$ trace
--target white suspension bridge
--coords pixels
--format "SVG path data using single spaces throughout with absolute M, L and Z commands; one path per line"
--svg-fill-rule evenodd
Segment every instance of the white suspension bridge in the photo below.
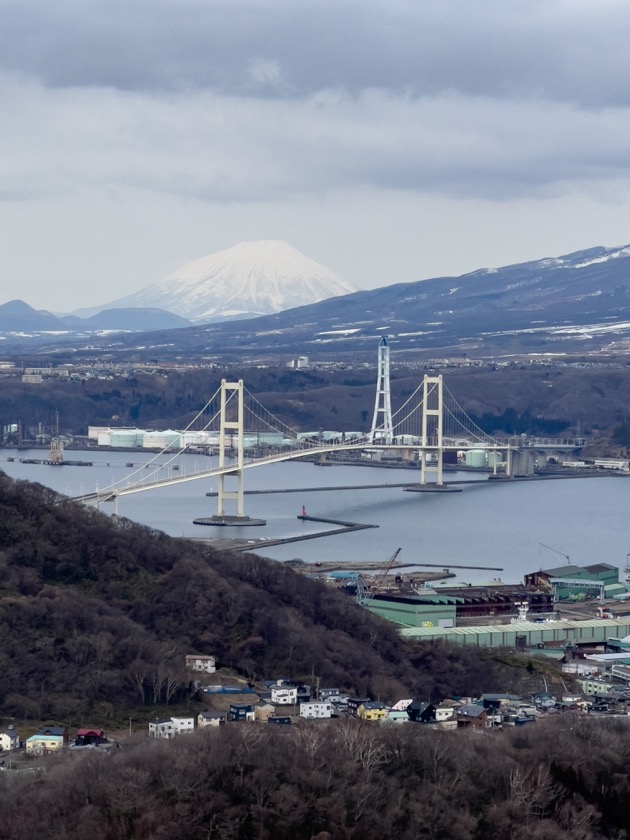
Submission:
M 218 465 L 209 469 L 164 477 L 164 469 L 189 449 L 190 444 L 165 447 L 146 464 L 106 487 L 77 497 L 78 501 L 96 505 L 113 501 L 116 513 L 118 498 L 178 484 L 212 478 L 218 479 L 217 514 L 211 518 L 217 524 L 247 524 L 244 506 L 244 473 L 248 470 L 291 460 L 342 452 L 391 452 L 412 460 L 417 456 L 419 468 L 419 489 L 446 490 L 443 475 L 445 453 L 481 449 L 493 454 L 489 461 L 495 468 L 499 459 L 504 465 L 505 477 L 512 476 L 512 455 L 521 445 L 517 438 L 501 439 L 487 434 L 473 422 L 446 387 L 441 376 L 424 376 L 420 384 L 394 413 L 391 408 L 388 342 L 384 337 L 379 344 L 377 386 L 372 426 L 367 434 L 341 433 L 338 438 L 324 440 L 321 433 L 309 435 L 297 432 L 269 411 L 246 387 L 243 380 L 231 381 L 225 379 L 179 437 L 185 439 L 187 432 L 202 432 L 218 449 Z M 235 502 L 236 513 L 226 514 L 226 502 Z

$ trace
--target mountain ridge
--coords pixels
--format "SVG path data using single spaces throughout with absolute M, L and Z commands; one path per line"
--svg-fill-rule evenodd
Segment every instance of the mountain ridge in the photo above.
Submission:
M 156 308 L 122 308 L 112 309 L 83 318 L 74 315 L 58 316 L 46 310 L 38 310 L 22 300 L 15 299 L 0 305 L 0 332 L 10 333 L 15 332 L 33 332 L 37 333 L 56 332 L 84 332 L 113 331 L 124 330 L 138 332 L 145 330 L 167 329 L 188 326 L 190 322 L 178 315 Z
M 630 350 L 630 245 L 607 248 L 599 246 L 567 254 L 498 268 L 480 269 L 458 277 L 438 277 L 366 290 L 247 321 L 193 327 L 167 335 L 156 333 L 147 337 L 156 350 L 170 342 L 179 352 L 210 352 L 232 360 L 249 356 L 284 358 L 300 353 L 314 358 L 373 355 L 375 343 L 386 334 L 393 352 L 426 354 L 483 356 L 546 353 L 626 352 Z M 134 342 L 127 336 L 121 343 L 129 350 Z
M 133 335 L 120 335 L 112 342 L 106 337 L 98 338 L 89 345 L 121 355 L 149 352 L 153 355 L 180 353 L 193 355 L 206 354 L 229 362 L 258 357 L 279 361 L 302 355 L 316 358 L 373 358 L 375 344 L 386 334 L 392 350 L 425 357 L 462 355 L 481 358 L 549 354 L 630 353 L 630 245 L 612 247 L 599 246 L 562 255 L 496 268 L 483 268 L 458 277 L 439 277 L 390 285 L 377 289 L 363 290 L 257 318 L 143 333 L 142 345 Z M 54 344 L 39 342 L 40 353 L 59 346 L 58 339 Z M 75 340 L 73 349 L 81 351 Z

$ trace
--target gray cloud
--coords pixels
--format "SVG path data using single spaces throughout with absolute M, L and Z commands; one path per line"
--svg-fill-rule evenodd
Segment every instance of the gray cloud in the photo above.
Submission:
M 36 76 L 48 87 L 101 86 L 130 90 L 180 91 L 189 88 L 207 88 L 224 94 L 299 97 L 332 87 L 355 93 L 378 86 L 418 96 L 434 96 L 449 90 L 471 96 L 543 98 L 581 103 L 590 107 L 627 104 L 630 96 L 630 65 L 626 59 L 630 19 L 630 6 L 623 0 L 601 0 L 597 3 L 560 0 L 449 0 L 371 0 L 300 0 L 212 0 L 73 0 L 43 4 L 37 0 L 10 0 L 0 5 L 0 54 L 4 69 Z
M 0 126 L 2 187 L 9 192 L 31 194 L 35 183 L 42 193 L 71 192 L 87 185 L 124 185 L 212 201 L 259 201 L 353 187 L 427 191 L 497 199 L 537 195 L 564 182 L 588 182 L 624 178 L 630 173 L 630 109 L 581 110 L 570 104 L 448 96 L 419 99 L 376 89 L 355 96 L 327 90 L 300 101 L 221 96 L 213 92 L 190 92 L 168 97 L 104 89 L 45 89 L 38 84 L 10 77 L 0 84 L 5 118 Z M 266 79 L 274 70 L 266 67 L 261 71 Z
M 630 12 L 627 0 L 371 0 L 62 0 L 1 0 L 0 5 L 0 225 L 4 238 L 0 268 L 15 278 L 33 277 L 45 294 L 87 295 L 86 272 L 103 288 L 115 282 L 110 299 L 162 277 L 184 261 L 249 238 L 284 238 L 358 284 L 375 285 L 557 253 L 595 244 L 621 244 L 630 210 L 630 64 L 626 59 Z M 454 236 L 465 245 L 461 253 L 452 247 Z

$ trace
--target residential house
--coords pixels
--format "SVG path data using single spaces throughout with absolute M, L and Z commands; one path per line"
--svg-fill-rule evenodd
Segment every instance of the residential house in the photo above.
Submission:
M 271 698 L 271 703 L 278 705 L 295 705 L 297 702 L 297 687 L 284 684 L 278 684 L 270 686 Z
M 157 718 L 149 723 L 149 737 L 164 739 L 172 739 L 175 735 L 172 719 L 170 717 L 166 718 Z
M 261 701 L 254 707 L 255 721 L 267 722 L 268 718 L 275 714 L 275 708 L 272 704 L 267 702 Z
M 92 729 L 88 728 L 82 728 L 77 730 L 77 735 L 75 741 L 75 746 L 87 746 L 105 744 L 107 740 L 103 729 L 97 728 Z
M 230 704 L 228 719 L 232 721 L 255 721 L 255 714 L 252 704 Z
M 5 751 L 10 751 L 18 748 L 20 743 L 18 734 L 13 725 L 9 725 L 9 726 L 0 731 L 0 750 Z
M 185 660 L 186 668 L 197 672 L 210 673 L 216 673 L 216 662 L 214 656 L 209 656 L 192 654 L 190 655 L 186 655 Z
M 405 711 L 412 702 L 411 698 L 407 699 L 403 699 L 398 701 L 391 707 L 390 711 Z
M 485 728 L 487 724 L 488 712 L 482 705 L 472 704 L 467 704 L 457 709 L 457 723 L 460 728 L 465 726 L 480 729 Z
M 188 734 L 194 731 L 194 717 L 188 717 L 171 717 L 174 733 L 175 734 Z
M 403 699 L 394 704 L 389 710 L 387 716 L 383 718 L 383 722 L 388 723 L 404 723 L 409 722 L 409 717 L 406 710 L 413 700 L 410 699 Z
M 357 718 L 368 721 L 379 721 L 386 717 L 389 711 L 387 707 L 378 701 L 366 701 L 357 708 L 356 713 Z
M 436 707 L 432 704 L 428 702 L 419 700 L 413 700 L 406 708 L 406 712 L 410 721 L 421 723 L 425 723 L 434 722 L 436 719 Z
M 455 709 L 453 705 L 447 705 L 442 703 L 435 707 L 435 720 L 439 723 L 447 721 L 453 719 L 454 715 Z
M 43 754 L 60 751 L 64 747 L 68 745 L 68 733 L 65 727 L 60 727 L 53 726 L 49 727 L 42 727 L 36 733 L 26 740 L 26 749 L 27 753 L 36 754 Z
M 514 695 L 499 693 L 486 693 L 481 696 L 483 708 L 495 710 L 520 702 L 521 697 Z
M 333 713 L 333 705 L 329 702 L 319 701 L 301 702 L 299 709 L 299 716 L 306 719 L 330 719 Z
M 189 733 L 194 731 L 194 717 L 164 717 L 162 718 L 157 718 L 153 721 L 149 723 L 149 736 L 155 738 L 172 739 L 177 735 Z
M 348 698 L 347 707 L 348 713 L 356 717 L 358 708 L 366 703 L 370 702 L 369 698 L 353 698 Z
M 218 728 L 220 726 L 224 725 L 226 721 L 226 715 L 223 713 L 216 713 L 208 711 L 199 713 L 197 720 L 197 724 L 199 728 L 214 727 Z
M 267 723 L 270 724 L 279 726 L 290 725 L 293 719 L 288 715 L 273 715 L 268 718 Z
M 337 688 L 320 688 L 318 694 L 319 700 L 323 701 L 335 698 L 339 698 L 340 694 L 340 690 Z
M 383 723 L 393 723 L 397 724 L 404 723 L 408 723 L 410 719 L 407 713 L 406 709 L 401 710 L 392 708 L 388 712 L 386 716 L 380 721 Z
M 297 694 L 297 703 L 309 702 L 311 698 L 312 691 L 311 686 L 303 684 L 296 684 Z
M 556 698 L 552 695 L 547 692 L 540 692 L 533 695 L 533 700 L 536 707 L 542 709 L 549 709 L 554 707 L 556 703 Z

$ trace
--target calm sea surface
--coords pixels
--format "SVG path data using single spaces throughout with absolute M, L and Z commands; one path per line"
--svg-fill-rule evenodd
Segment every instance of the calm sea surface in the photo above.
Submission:
M 445 478 L 479 478 L 474 484 L 464 485 L 461 493 L 441 494 L 419 494 L 392 487 L 365 490 L 306 492 L 245 496 L 245 513 L 268 520 L 265 527 L 239 528 L 193 526 L 192 519 L 216 514 L 216 498 L 205 497 L 206 492 L 217 489 L 217 479 L 205 479 L 119 499 L 119 514 L 174 536 L 215 538 L 242 537 L 250 539 L 287 537 L 328 530 L 331 526 L 297 520 L 303 504 L 309 515 L 378 525 L 378 528 L 257 550 L 262 554 L 281 561 L 299 557 L 306 561 L 385 560 L 401 546 L 400 562 L 498 567 L 501 571 L 457 570 L 458 580 L 476 582 L 498 577 L 507 582 L 521 581 L 524 573 L 565 564 L 564 554 L 576 565 L 606 562 L 623 567 L 630 549 L 630 478 L 595 478 L 505 483 L 487 481 L 485 475 L 447 474 Z M 36 481 L 72 497 L 122 480 L 133 469 L 150 473 L 145 464 L 155 456 L 146 453 L 66 452 L 66 459 L 93 461 L 93 467 L 51 466 L 19 463 L 18 458 L 46 458 L 46 450 L 16 451 L 0 449 L 0 468 L 12 477 Z M 323 468 L 309 463 L 290 462 L 245 471 L 245 490 L 253 490 L 413 482 L 417 477 L 415 471 L 339 466 Z M 161 475 L 180 475 L 215 466 L 218 459 L 185 454 L 161 469 Z M 103 504 L 101 510 L 112 513 L 112 504 Z M 541 543 L 562 553 L 554 556 Z

